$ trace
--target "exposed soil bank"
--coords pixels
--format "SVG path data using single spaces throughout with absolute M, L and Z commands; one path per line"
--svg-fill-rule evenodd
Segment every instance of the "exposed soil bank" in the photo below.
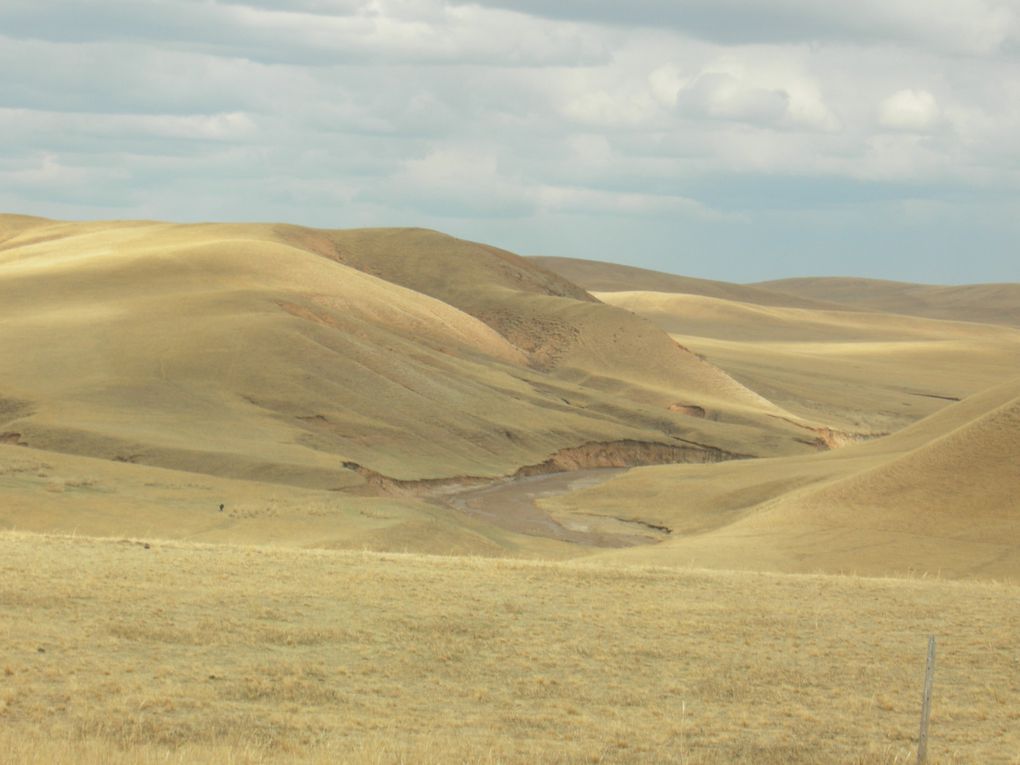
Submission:
M 668 529 L 636 521 L 616 519 L 615 529 L 609 532 L 603 526 L 614 519 L 601 519 L 603 529 L 592 530 L 582 523 L 565 526 L 536 505 L 536 499 L 566 493 L 602 483 L 632 467 L 651 465 L 691 463 L 710 463 L 753 457 L 693 443 L 667 444 L 629 440 L 610 442 L 593 442 L 560 450 L 542 462 L 522 467 L 510 476 L 495 478 L 467 476 L 436 479 L 402 480 L 391 478 L 353 462 L 344 463 L 345 468 L 355 471 L 366 480 L 366 490 L 373 494 L 424 497 L 436 504 L 483 519 L 501 528 L 520 533 L 547 537 L 583 545 L 603 547 L 619 547 L 653 543 L 670 533 Z
M 849 445 L 862 442 L 889 435 L 888 433 L 865 433 L 836 430 L 826 427 L 816 427 L 784 417 L 779 417 L 783 421 L 814 434 L 814 439 L 796 439 L 801 442 L 813 446 L 820 451 L 833 450 Z
M 513 477 L 518 478 L 557 472 L 585 470 L 597 468 L 619 468 L 651 465 L 693 463 L 709 463 L 749 458 L 753 455 L 726 452 L 716 448 L 693 443 L 677 444 L 666 444 L 628 440 L 611 442 L 594 442 L 560 450 L 541 463 L 520 468 Z
M 502 477 L 457 476 L 445 478 L 408 480 L 391 478 L 354 462 L 343 462 L 344 467 L 357 473 L 365 479 L 369 493 L 393 496 L 432 496 L 456 493 L 471 488 L 495 485 L 528 477 L 601 468 L 626 468 L 651 465 L 722 462 L 729 460 L 750 458 L 755 455 L 734 453 L 695 443 L 667 444 L 629 440 L 608 442 L 593 442 L 559 450 L 541 463 L 524 466 L 511 475 Z

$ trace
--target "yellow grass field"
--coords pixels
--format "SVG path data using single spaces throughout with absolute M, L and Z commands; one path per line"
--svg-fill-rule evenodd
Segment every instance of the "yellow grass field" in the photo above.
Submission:
M 678 345 L 654 324 L 595 300 L 581 288 L 511 253 L 418 229 L 326 231 L 279 225 L 181 225 L 147 222 L 67 223 L 0 215 L 0 356 L 18 361 L 0 368 L 0 440 L 40 449 L 233 478 L 320 489 L 359 489 L 366 481 L 351 465 L 401 480 L 506 475 L 579 444 L 628 440 L 669 444 L 694 442 L 707 448 L 763 454 L 804 452 L 803 427 L 773 416 L 784 411 Z M 695 423 L 668 410 L 670 403 L 692 397 L 709 401 L 726 415 L 721 421 Z
M 583 261 L 531 259 L 423 229 L 319 230 L 279 224 L 70 223 L 0 214 L 0 688 L 0 765 L 208 763 L 601 763 L 914 765 L 927 636 L 939 638 L 929 763 L 1020 763 L 1020 344 L 1016 284 L 944 289 L 854 280 L 801 280 L 755 285 L 728 284 Z
M 471 762 L 492 763 L 913 763 L 927 636 L 936 633 L 939 647 L 929 749 L 932 763 L 1020 763 L 1019 589 L 1009 584 L 745 573 L 196 544 L 152 540 L 79 538 L 6 532 L 0 536 L 0 761 L 7 763 L 422 763 Z

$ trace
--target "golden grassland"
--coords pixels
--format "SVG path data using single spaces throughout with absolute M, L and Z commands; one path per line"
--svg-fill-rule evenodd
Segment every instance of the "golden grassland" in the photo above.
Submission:
M 710 466 L 681 465 L 637 468 L 592 488 L 538 501 L 541 506 L 568 526 L 598 517 L 638 520 L 670 528 L 674 534 L 660 544 L 604 554 L 615 559 L 650 564 L 691 563 L 700 566 L 798 572 L 825 571 L 885 575 L 925 572 L 954 577 L 994 577 L 1020 580 L 1020 398 L 1020 380 L 1014 380 L 959 402 L 893 435 L 805 457 L 739 461 Z
M 514 254 L 419 229 L 328 231 L 282 225 L 121 222 L 68 223 L 0 215 L 0 357 L 19 361 L 0 367 L 0 440 L 50 451 L 307 488 L 361 490 L 365 482 L 352 463 L 400 480 L 505 475 L 578 444 L 623 440 L 676 444 L 682 439 L 724 450 L 774 454 L 804 452 L 803 429 L 777 416 L 780 409 L 676 343 L 653 323 L 593 299 L 586 291 Z M 709 401 L 726 417 L 698 423 L 669 410 L 670 403 L 687 398 Z
M 650 319 L 684 345 L 789 411 L 836 428 L 859 433 L 883 434 L 893 432 L 944 407 L 948 402 L 970 396 L 1016 375 L 1020 367 L 1020 328 L 851 310 L 825 310 L 760 305 L 697 295 L 650 292 L 608 292 L 596 294 L 606 302 Z
M 824 300 L 798 296 L 789 292 L 776 291 L 760 286 L 716 281 L 654 271 L 615 263 L 556 257 L 534 256 L 531 260 L 592 292 L 650 291 L 654 292 L 697 295 L 759 305 L 816 308 L 835 308 L 841 305 Z
M 728 572 L 200 544 L 136 539 L 102 539 L 6 532 L 0 536 L 0 753 L 3 763 L 92 763 L 443 762 L 905 763 L 913 761 L 927 634 L 938 635 L 939 651 L 929 749 L 934 763 L 1020 763 L 1020 590 L 1013 584 Z
M 854 310 L 962 321 L 1020 326 L 1020 283 L 975 284 L 951 286 L 909 283 L 854 277 L 800 277 L 746 284 L 729 283 L 664 273 L 608 262 L 556 257 L 533 257 L 535 262 L 591 291 L 648 291 L 702 296 L 758 305 L 821 309 Z
M 899 314 L 1020 326 L 1020 283 L 995 283 L 946 286 L 919 284 L 849 277 L 809 277 L 770 281 L 748 286 L 774 293 L 780 293 L 792 299 L 834 301 L 844 305 Z
M 961 321 L 1016 305 L 1010 285 L 956 290 L 846 281 L 735 286 L 602 264 L 527 259 L 420 229 L 325 231 L 281 225 L 177 225 L 149 222 L 67 223 L 0 215 L 0 356 L 18 361 L 0 368 L 0 761 L 7 763 L 675 763 L 912 763 L 927 635 L 939 635 L 931 763 L 1020 763 L 1020 380 L 1020 328 Z M 507 476 L 579 445 L 554 468 L 627 464 L 652 443 L 718 457 L 758 456 L 729 462 L 637 468 L 565 495 L 537 490 L 531 526 L 459 511 L 415 479 Z M 610 551 L 524 532 L 558 523 L 579 538 L 624 530 L 660 542 Z
M 551 540 L 511 533 L 413 497 L 360 497 L 340 492 L 253 481 L 244 481 L 0 444 L 0 528 L 96 536 L 130 536 L 232 544 L 270 544 L 422 553 L 557 558 L 579 556 L 587 550 Z

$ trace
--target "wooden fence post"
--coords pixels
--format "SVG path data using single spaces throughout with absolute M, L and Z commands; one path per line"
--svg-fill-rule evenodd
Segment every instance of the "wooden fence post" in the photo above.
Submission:
M 927 757 L 927 746 L 928 730 L 931 702 L 936 649 L 936 637 L 930 634 L 928 646 L 927 660 L 923 694 L 919 738 L 917 754 L 917 765 L 924 765 Z

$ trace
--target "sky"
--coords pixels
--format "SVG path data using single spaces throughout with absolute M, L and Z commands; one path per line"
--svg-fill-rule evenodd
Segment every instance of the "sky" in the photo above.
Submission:
M 70 219 L 281 221 L 323 227 L 424 226 L 525 254 L 589 258 L 736 282 L 809 275 L 851 275 L 934 283 L 1020 281 L 1020 0 L 529 0 L 1 0 L 0 10 L 0 210 Z

